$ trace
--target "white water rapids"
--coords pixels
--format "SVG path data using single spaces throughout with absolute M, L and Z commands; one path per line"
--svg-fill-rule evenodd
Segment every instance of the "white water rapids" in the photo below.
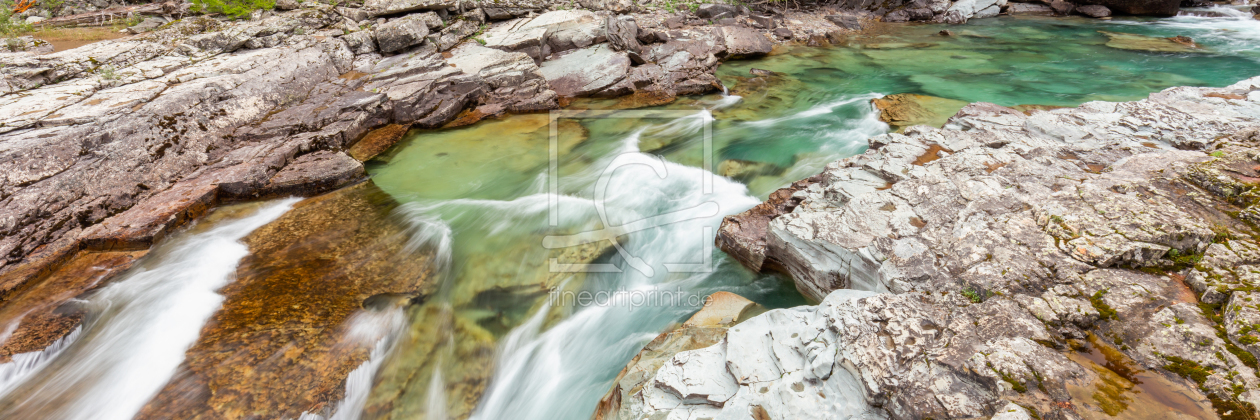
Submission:
M 130 419 L 166 384 L 184 358 L 184 353 L 196 340 L 202 326 L 220 306 L 224 298 L 215 291 L 231 281 L 239 260 L 248 254 L 248 248 L 238 240 L 289 210 L 296 199 L 287 199 L 272 203 L 243 218 L 225 223 L 205 232 L 180 234 L 156 246 L 144 262 L 80 303 L 89 310 L 82 328 L 42 352 L 15 356 L 13 361 L 0 367 L 0 419 L 119 420 Z
M 612 258 L 622 272 L 591 274 L 588 288 L 606 292 L 607 300 L 576 309 L 574 314 L 548 329 L 542 329 L 549 307 L 542 308 L 525 323 L 512 331 L 501 343 L 494 378 L 472 417 L 481 420 L 508 419 L 586 419 L 613 379 L 603 372 L 615 372 L 666 325 L 698 309 L 703 297 L 730 281 L 721 277 L 732 275 L 719 264 L 734 264 L 713 247 L 714 235 L 724 216 L 741 212 L 759 203 L 742 184 L 693 167 L 676 164 L 638 150 L 638 137 L 645 132 L 696 137 L 713 118 L 707 109 L 687 118 L 639 129 L 628 137 L 621 149 L 592 165 L 587 172 L 564 179 L 586 187 L 560 203 L 576 205 L 602 196 L 612 226 L 629 226 L 619 242 L 627 255 L 651 267 L 647 270 L 637 269 L 620 256 Z M 744 123 L 759 126 L 830 114 L 834 108 L 846 106 L 864 107 L 868 118 L 844 133 L 825 133 L 832 138 L 825 147 L 843 148 L 888 130 L 868 104 L 875 94 L 844 98 L 782 118 Z M 679 222 L 638 230 L 647 219 L 669 214 L 679 215 L 669 220 Z M 709 268 L 678 272 L 679 264 L 695 264 L 707 261 L 715 264 Z M 730 106 L 736 97 L 723 97 L 715 106 Z M 712 192 L 704 192 L 704 177 L 712 177 Z M 561 209 L 563 214 L 590 214 L 580 209 Z M 664 304 L 644 304 L 655 297 Z M 816 173 L 825 161 L 810 169 Z

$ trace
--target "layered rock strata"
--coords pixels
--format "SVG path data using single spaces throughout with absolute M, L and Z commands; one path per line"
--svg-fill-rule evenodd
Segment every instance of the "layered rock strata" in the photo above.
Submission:
M 1260 147 L 1260 77 L 1223 88 L 1172 88 L 1129 103 L 1090 102 L 1073 109 L 1019 111 L 985 103 L 967 105 L 941 129 L 921 126 L 871 138 L 868 152 L 829 164 L 822 174 L 778 192 L 767 203 L 724 221 L 716 243 L 753 270 L 776 269 L 790 274 L 803 294 L 821 302 L 818 306 L 772 311 L 735 326 L 712 346 L 680 352 L 609 410 L 629 419 L 649 416 L 756 418 L 830 418 L 842 414 L 894 418 L 1205 418 L 1256 415 L 1260 383 L 1257 377 L 1253 258 L 1260 245 L 1254 223 Z

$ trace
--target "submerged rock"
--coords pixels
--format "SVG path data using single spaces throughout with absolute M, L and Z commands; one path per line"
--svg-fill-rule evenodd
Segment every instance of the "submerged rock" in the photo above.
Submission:
M 895 94 L 871 100 L 872 104 L 880 111 L 880 120 L 886 122 L 896 131 L 900 131 L 907 127 L 918 125 L 925 125 L 935 127 L 942 127 L 949 118 L 963 108 L 967 103 L 962 101 L 917 94 Z
M 401 307 L 365 309 L 370 298 L 386 294 L 422 297 L 435 290 L 434 261 L 432 251 L 412 244 L 406 226 L 392 217 L 393 201 L 369 181 L 355 186 L 300 202 L 284 216 L 254 231 L 243 240 L 251 249 L 238 268 L 235 280 L 219 292 L 225 297 L 222 308 L 207 323 L 175 376 L 136 418 L 141 419 L 179 418 L 194 419 L 240 418 L 250 416 L 269 418 L 296 418 L 305 412 L 320 413 L 344 397 L 346 375 L 366 361 L 376 342 L 393 332 L 388 324 L 392 310 L 401 315 Z M 394 305 L 407 305 L 405 297 Z
M 0 323 L 4 329 L 0 334 L 0 363 L 8 363 L 15 354 L 40 351 L 70 333 L 80 325 L 86 313 L 85 308 L 77 308 L 73 300 L 107 284 L 135 264 L 148 251 L 138 250 L 134 251 L 111 251 L 79 253 L 43 273 L 36 271 L 15 270 L 0 277 L 0 289 L 4 298 L 0 302 Z
M 408 319 L 410 326 L 397 345 L 397 351 L 382 365 L 364 409 L 363 420 L 374 420 L 424 418 L 428 413 L 442 412 L 452 419 L 468 418 L 488 385 L 493 373 L 495 353 L 495 337 L 477 324 L 442 304 L 438 303 L 411 308 Z M 444 407 L 429 407 L 436 402 L 446 402 Z M 442 392 L 441 398 L 434 398 L 433 392 Z
M 1152 37 L 1142 35 L 1104 31 L 1098 31 L 1109 38 L 1106 46 L 1119 49 L 1139 51 L 1175 53 L 1208 53 L 1200 48 L 1188 37 L 1180 36 L 1168 38 Z

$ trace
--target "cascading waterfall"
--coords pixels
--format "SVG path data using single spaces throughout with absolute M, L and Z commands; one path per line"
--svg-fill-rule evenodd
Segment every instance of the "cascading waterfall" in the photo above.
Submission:
M 920 45 L 941 28 L 918 24 L 881 36 L 876 49 L 855 38 L 852 45 L 765 57 L 755 64 L 781 73 L 740 97 L 728 93 L 698 99 L 704 107 L 683 118 L 658 124 L 624 121 L 582 122 L 583 137 L 561 146 L 563 184 L 554 196 L 549 188 L 545 144 L 546 121 L 538 114 L 509 116 L 458 129 L 426 132 L 420 146 L 367 164 L 378 186 L 403 204 L 399 214 L 411 221 L 409 252 L 433 254 L 441 287 L 422 305 L 437 305 L 455 328 L 419 343 L 444 348 L 423 364 L 425 371 L 392 410 L 410 403 L 408 415 L 440 420 L 467 414 L 468 384 L 485 379 L 458 360 L 455 343 L 497 348 L 494 372 L 471 417 L 479 419 L 586 419 L 617 373 L 645 342 L 697 310 L 705 295 L 717 290 L 736 291 L 761 303 L 798 304 L 778 279 L 746 272 L 711 245 L 722 216 L 745 210 L 774 189 L 815 174 L 834 159 L 862 152 L 868 138 L 888 131 L 869 102 L 881 92 L 915 92 L 968 102 L 987 101 L 1002 104 L 1074 105 L 1089 100 L 1130 100 L 1172 85 L 1225 85 L 1254 74 L 1260 55 L 1260 24 L 1241 8 L 1218 6 L 1201 13 L 1156 20 L 1119 18 L 1111 20 L 1006 18 L 976 20 L 965 29 L 970 35 L 931 38 L 932 47 Z M 238 241 L 254 229 L 279 217 L 295 200 L 267 204 L 251 216 L 172 236 L 157 246 L 142 263 L 78 304 L 88 311 L 83 326 L 41 351 L 15 355 L 10 363 L 0 365 L 0 418 L 129 419 L 171 378 L 204 323 L 222 303 L 215 291 L 228 282 L 247 248 Z M 323 413 L 303 413 L 301 420 L 358 420 L 394 357 L 429 357 L 400 352 L 412 322 L 425 322 L 401 300 L 358 312 L 346 326 L 345 343 L 371 349 L 370 357 L 346 377 L 344 399 Z M 589 255 L 605 251 L 595 263 L 616 265 L 616 270 L 557 280 L 546 273 L 547 249 L 595 240 L 607 245 L 615 238 L 617 248 L 599 247 Z M 1131 51 L 1107 47 L 1101 30 L 1137 33 L 1155 38 L 1186 34 L 1205 47 L 1202 54 Z M 707 158 L 747 165 L 725 173 L 748 186 L 700 169 L 695 138 L 713 122 L 715 148 Z M 595 297 L 589 304 L 538 298 L 538 285 Z M 723 64 L 723 79 L 747 78 L 749 61 Z M 677 267 L 707 262 L 711 269 L 687 273 Z M 685 97 L 664 110 L 673 112 L 697 102 Z M 20 324 L 0 325 L 0 343 Z M 555 225 L 547 218 L 553 202 L 561 208 Z M 458 341 L 471 329 L 484 341 Z M 1044 39 L 1069 39 L 1058 46 Z
M 298 199 L 286 199 L 269 204 L 247 217 L 224 223 L 205 232 L 182 234 L 156 246 L 143 263 L 82 302 L 88 310 L 81 332 L 68 336 L 37 355 L 20 355 L 0 370 L 21 370 L 20 365 L 26 363 L 28 372 L 0 391 L 0 418 L 54 418 L 64 420 L 124 420 L 132 418 L 170 378 L 184 358 L 184 353 L 197 338 L 202 326 L 221 305 L 223 298 L 215 291 L 231 280 L 239 260 L 248 254 L 248 248 L 238 240 L 288 211 Z
M 331 414 L 303 413 L 297 420 L 359 420 L 372 388 L 378 370 L 393 349 L 398 337 L 402 334 L 406 326 L 407 319 L 400 304 L 391 304 L 384 308 L 367 309 L 354 315 L 349 322 L 349 327 L 344 340 L 347 344 L 354 345 L 373 344 L 368 360 L 351 372 L 346 379 L 344 398 L 331 410 Z
M 705 109 L 690 117 L 632 132 L 619 152 L 592 166 L 590 171 L 565 179 L 586 185 L 581 196 L 602 199 L 611 227 L 622 226 L 624 235 L 619 241 L 627 255 L 651 267 L 644 271 L 620 256 L 612 259 L 621 265 L 622 272 L 591 274 L 587 289 L 606 293 L 607 300 L 577 309 L 574 314 L 545 331 L 540 331 L 546 315 L 557 302 L 550 302 L 512 332 L 501 343 L 495 375 L 472 419 L 584 419 L 607 387 L 608 378 L 592 372 L 614 372 L 648 340 L 667 324 L 697 309 L 703 298 L 695 289 L 709 278 L 713 271 L 671 272 L 669 265 L 713 261 L 713 235 L 723 216 L 742 211 L 758 203 L 743 185 L 694 167 L 676 164 L 639 152 L 636 146 L 642 133 L 672 136 L 693 135 L 714 117 Z M 653 227 L 643 225 L 647 219 L 671 213 L 686 221 Z M 704 177 L 710 177 L 713 191 L 707 195 L 703 190 Z M 657 300 L 658 305 L 642 305 L 654 295 L 670 297 Z M 726 96 L 718 104 L 729 105 L 731 98 Z M 712 205 L 713 212 L 694 211 Z
M 445 386 L 439 361 L 438 366 L 435 370 L 430 380 L 427 399 L 427 405 L 426 420 L 447 420 L 448 416 L 446 408 L 447 404 L 445 390 Z
M 22 383 L 31 375 L 42 368 L 78 339 L 82 331 L 82 326 L 75 328 L 72 332 L 57 340 L 41 351 L 24 353 L 13 355 L 11 362 L 0 365 L 0 394 L 8 393 L 13 387 Z

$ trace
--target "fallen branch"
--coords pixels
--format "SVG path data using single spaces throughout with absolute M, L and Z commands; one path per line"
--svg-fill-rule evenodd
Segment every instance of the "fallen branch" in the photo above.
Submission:
M 13 12 L 15 14 L 23 13 L 32 7 L 36 4 L 36 0 L 21 0 L 14 5 Z

